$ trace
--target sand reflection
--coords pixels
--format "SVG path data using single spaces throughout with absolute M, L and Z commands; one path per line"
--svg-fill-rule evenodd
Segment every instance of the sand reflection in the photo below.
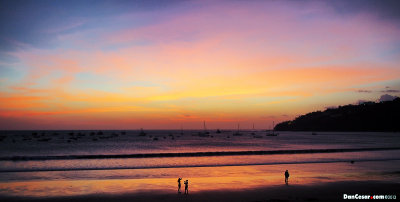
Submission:
M 189 189 L 189 193 L 195 193 L 200 191 L 213 190 L 223 190 L 227 189 L 232 190 L 245 190 L 260 187 L 279 186 L 284 184 L 284 171 L 289 169 L 290 175 L 289 186 L 303 185 L 328 182 L 358 180 L 400 181 L 399 177 L 382 175 L 382 169 L 386 172 L 394 172 L 399 169 L 399 161 L 383 162 L 378 164 L 373 162 L 345 163 L 297 164 L 277 165 L 247 166 L 205 167 L 183 168 L 144 169 L 126 170 L 73 171 L 76 173 L 89 176 L 91 179 L 70 180 L 66 179 L 60 180 L 48 180 L 0 182 L 0 195 L 44 197 L 101 194 L 112 194 L 131 193 L 155 190 L 168 193 L 176 193 L 177 187 L 176 181 L 179 175 L 184 180 L 189 179 L 190 184 Z M 69 172 L 47 172 L 55 176 L 68 173 Z M 115 179 L 104 179 L 105 177 L 113 175 Z M 33 171 L 30 175 L 36 175 Z

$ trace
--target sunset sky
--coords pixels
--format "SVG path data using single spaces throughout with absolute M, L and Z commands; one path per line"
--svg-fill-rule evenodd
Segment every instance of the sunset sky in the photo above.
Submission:
M 278 122 L 292 119 L 301 114 L 334 106 L 357 103 L 364 100 L 378 101 L 382 95 L 400 96 L 400 4 L 394 1 L 156 1 L 8 1 L 0 0 L 0 129 L 147 129 L 202 128 L 205 119 L 208 128 L 235 128 L 239 122 L 242 129 L 251 128 L 254 122 L 256 129 L 270 128 L 272 121 Z

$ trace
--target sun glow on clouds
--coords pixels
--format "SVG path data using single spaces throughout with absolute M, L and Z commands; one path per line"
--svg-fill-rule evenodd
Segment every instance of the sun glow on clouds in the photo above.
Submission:
M 238 121 L 247 124 L 257 123 L 259 128 L 264 127 L 272 120 L 285 120 L 300 114 L 328 106 L 353 103 L 359 86 L 370 84 L 380 86 L 382 82 L 400 83 L 399 54 L 393 44 L 399 44 L 400 28 L 391 23 L 382 21 L 373 15 L 361 12 L 350 15 L 340 15 L 322 2 L 301 3 L 280 1 L 262 2 L 222 2 L 216 3 L 191 1 L 165 8 L 148 11 L 118 14 L 104 17 L 94 17 L 66 25 L 61 30 L 60 26 L 49 29 L 57 40 L 51 49 L 33 47 L 11 51 L 11 55 L 18 58 L 18 62 L 10 63 L 3 60 L 0 64 L 18 73 L 0 75 L 0 116 L 3 123 L 2 128 L 22 129 L 27 128 L 140 128 L 179 128 L 182 123 L 187 128 L 199 128 L 203 119 L 211 122 L 210 127 L 233 128 Z M 369 93 L 358 98 L 374 100 L 379 96 L 375 93 Z

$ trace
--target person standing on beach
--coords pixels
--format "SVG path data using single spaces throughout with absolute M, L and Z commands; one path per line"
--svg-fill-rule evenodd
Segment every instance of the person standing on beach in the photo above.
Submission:
M 289 173 L 288 170 L 286 170 L 284 176 L 285 174 L 285 183 L 288 184 Z
M 181 193 L 180 188 L 181 190 L 181 180 L 183 179 L 179 178 L 178 179 L 177 183 L 178 181 L 178 193 Z
M 188 194 L 188 180 L 187 180 L 184 182 L 185 186 L 185 194 Z

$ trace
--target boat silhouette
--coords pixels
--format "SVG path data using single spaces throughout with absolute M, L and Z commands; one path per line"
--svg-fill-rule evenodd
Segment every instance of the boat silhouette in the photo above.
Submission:
M 238 128 L 236 132 L 232 134 L 234 135 L 232 136 L 241 136 L 244 134 L 241 134 L 239 128 L 240 128 L 239 125 L 240 126 L 238 122 L 238 127 Z
M 200 131 L 198 134 L 198 136 L 203 137 L 209 137 L 210 135 L 209 136 L 210 132 L 207 131 L 205 121 L 203 121 L 203 123 L 204 131 Z
M 273 121 L 272 127 L 272 131 L 267 131 L 266 137 L 267 136 L 278 136 L 279 134 L 280 133 L 275 133 L 274 128 L 274 123 Z
M 255 136 L 256 135 L 255 130 L 254 124 L 253 122 L 253 126 L 252 130 L 251 135 Z
M 144 131 L 142 127 L 139 134 L 139 136 L 146 136 L 147 135 Z

